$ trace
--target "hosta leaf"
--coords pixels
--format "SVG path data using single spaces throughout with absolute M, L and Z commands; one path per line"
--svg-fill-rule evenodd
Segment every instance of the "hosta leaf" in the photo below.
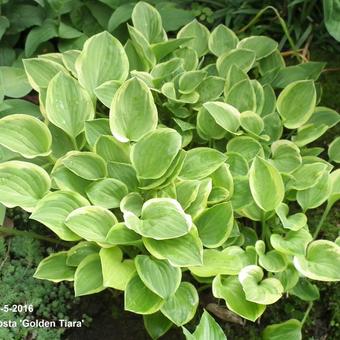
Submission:
M 242 128 L 251 135 L 259 136 L 263 130 L 264 128 L 264 124 L 262 119 L 259 115 L 254 112 L 250 111 L 244 111 L 240 116 L 240 123 Z
M 197 227 L 198 232 L 204 246 L 210 248 L 214 248 L 218 247 L 224 243 L 229 236 L 233 226 L 234 220 L 232 207 L 230 202 L 226 203 L 221 203 L 214 206 L 203 211 L 195 220 L 195 224 Z
M 205 249 L 203 252 L 203 265 L 199 266 L 193 266 L 188 268 L 195 276 L 202 277 L 210 277 L 218 275 L 237 275 L 244 266 L 252 264 L 247 258 L 244 250 L 237 246 L 230 246 L 221 251 L 213 249 Z
M 259 261 L 259 265 L 263 268 L 269 272 L 281 272 L 285 270 L 288 264 L 288 261 L 284 254 L 281 253 L 275 250 L 267 251 L 269 252 L 265 253 L 263 248 L 263 252 L 258 252 Z M 255 246 L 257 247 L 258 243 L 263 241 L 257 241 Z
M 125 184 L 118 180 L 111 178 L 105 178 L 107 179 L 100 180 L 90 184 L 86 189 L 86 193 L 89 199 L 93 204 L 109 209 L 118 208 L 123 197 L 127 195 L 128 190 Z
M 143 137 L 136 143 L 132 149 L 131 158 L 132 164 L 136 170 L 138 176 L 147 179 L 156 179 L 163 176 L 169 168 L 181 148 L 181 137 L 179 133 L 172 129 L 166 128 L 162 128 L 151 132 Z M 148 153 L 148 157 L 144 156 Z
M 143 204 L 140 221 L 135 215 L 128 212 L 124 214 L 125 221 L 128 227 L 145 237 L 148 237 L 157 240 L 175 239 L 188 233 L 191 227 L 192 223 L 190 215 L 185 214 L 182 208 L 176 200 L 169 198 L 153 198 Z
M 292 263 L 289 263 L 287 267 L 284 271 L 276 273 L 275 272 L 275 277 L 279 279 L 284 288 L 286 292 L 293 288 L 298 282 L 300 278 L 298 271 L 297 271 Z
M 245 176 L 248 174 L 249 168 L 247 160 L 244 156 L 236 152 L 226 152 L 227 160 L 226 162 L 229 167 L 230 173 L 231 173 L 233 177 L 241 176 Z M 233 148 L 232 149 L 236 150 L 237 145 L 243 143 L 236 142 Z
M 309 279 L 301 277 L 296 285 L 290 290 L 290 294 L 296 296 L 301 299 L 301 300 L 310 302 L 313 301 L 318 300 L 320 297 L 319 289 L 318 289 L 317 285 L 313 284 L 309 281 Z
M 208 52 L 208 42 L 210 33 L 209 30 L 195 19 L 189 23 L 182 28 L 177 34 L 177 38 L 184 38 L 188 37 L 193 38 L 181 46 L 186 46 L 191 48 L 197 52 L 198 57 L 202 56 Z
M 77 234 L 73 233 L 64 223 L 67 217 L 73 210 L 91 204 L 86 199 L 79 194 L 75 192 L 61 190 L 59 191 L 51 192 L 45 196 L 39 201 L 30 217 L 30 219 L 36 220 L 45 225 L 59 236 L 61 239 L 69 241 L 79 240 L 80 238 Z
M 0 144 L 12 151 L 20 154 L 26 158 L 33 158 L 39 156 L 46 156 L 51 152 L 52 136 L 46 125 L 36 118 L 23 114 L 14 114 L 0 119 Z
M 110 244 L 117 245 L 132 245 L 138 243 L 140 243 L 141 239 L 141 236 L 130 229 L 123 223 L 116 223 L 110 230 L 107 235 L 106 240 L 105 242 Z
M 142 136 L 156 128 L 158 114 L 151 92 L 144 82 L 136 78 L 132 78 L 124 83 L 116 92 L 111 105 L 110 112 L 110 126 L 112 133 L 119 141 L 124 142 L 131 140 L 136 141 L 142 137 Z
M 9 161 L 0 164 L 0 202 L 6 206 L 11 208 L 17 206 L 19 206 L 26 210 L 31 212 L 37 204 L 40 199 L 46 195 L 50 188 L 51 184 L 50 178 L 46 171 L 37 165 L 19 161 Z
M 144 202 L 143 198 L 139 193 L 135 192 L 131 192 L 125 196 L 122 200 L 120 204 L 120 209 L 123 213 L 132 212 L 134 215 L 139 216 L 141 215 L 143 203 Z
M 263 332 L 262 337 L 264 340 L 283 340 L 287 339 L 294 340 L 301 340 L 302 338 L 302 334 L 301 330 L 302 326 L 301 322 L 295 319 L 290 319 L 290 320 L 277 324 L 270 325 L 265 328 Z
M 82 260 L 86 257 L 91 254 L 98 253 L 100 249 L 100 247 L 96 244 L 92 242 L 82 241 L 84 242 L 80 242 L 76 245 L 68 250 L 66 264 L 69 266 L 78 267 L 78 266 Z
M 278 46 L 278 43 L 272 39 L 268 37 L 264 36 L 252 36 L 243 39 L 238 43 L 237 48 L 242 48 L 250 50 L 255 52 L 256 57 L 256 61 L 264 58 L 268 56 L 276 50 Z
M 232 66 L 235 65 L 239 67 L 243 71 L 247 73 L 252 67 L 255 61 L 256 56 L 254 52 L 250 50 L 241 48 L 239 49 L 233 49 L 220 55 L 217 60 L 216 65 L 218 72 L 221 77 L 226 78 Z
M 238 42 L 238 39 L 235 33 L 227 27 L 225 25 L 219 24 L 211 33 L 208 41 L 209 49 L 212 53 L 218 57 L 224 53 L 229 51 L 235 48 Z
M 123 260 L 123 254 L 119 247 L 114 247 L 110 248 L 102 248 L 99 253 L 100 257 L 102 270 L 103 280 L 103 287 L 110 287 L 119 290 L 125 290 L 128 283 L 133 276 L 136 270 L 133 260 Z
M 329 145 L 328 152 L 329 159 L 334 162 L 336 163 L 340 163 L 340 137 L 336 137 Z
M 130 145 L 127 143 L 122 143 L 118 141 L 112 136 L 101 135 L 97 140 L 95 144 L 95 152 L 100 156 L 106 161 L 109 162 L 109 161 L 125 163 L 130 163 Z
M 173 295 L 179 287 L 181 280 L 182 274 L 180 268 L 171 266 L 168 261 L 164 260 L 158 260 L 146 255 L 138 255 L 135 259 L 135 263 L 138 275 L 146 286 L 151 290 L 162 298 L 167 299 Z
M 328 204 L 331 206 L 335 203 L 340 199 L 340 169 L 337 169 L 330 173 L 330 180 L 331 190 L 328 199 Z
M 103 135 L 111 135 L 111 133 L 109 123 L 109 119 L 103 118 L 100 118 L 91 120 L 85 122 L 85 133 L 86 139 L 90 146 L 93 147 L 98 139 Z
M 221 102 L 207 102 L 203 104 L 204 108 L 208 111 L 218 125 L 228 132 L 235 133 L 238 129 L 240 125 L 240 114 L 238 110 L 234 107 L 228 104 Z
M 288 216 L 289 211 L 289 207 L 285 203 L 281 203 L 276 209 L 276 213 L 278 216 L 284 228 L 296 231 L 304 227 L 307 223 L 307 218 L 305 214 L 301 213 L 296 213 L 290 216 Z
M 144 325 L 148 333 L 151 337 L 153 339 L 157 339 L 163 335 L 170 329 L 173 324 L 173 323 L 160 312 L 156 312 L 156 313 L 143 316 L 144 321 Z
M 331 183 L 329 174 L 326 170 L 320 179 L 317 184 L 310 188 L 303 190 L 297 192 L 297 201 L 304 211 L 315 208 L 319 206 L 327 200 L 330 194 L 331 190 Z
M 22 68 L 5 66 L 0 66 L 0 88 L 2 89 L 3 93 L 6 97 L 19 98 L 23 97 L 28 94 L 31 90 L 31 86 L 28 82 L 25 72 Z
M 192 335 L 184 328 L 183 327 L 184 336 L 185 334 L 187 340 L 195 339 L 196 340 L 207 340 L 205 339 L 214 340 L 226 340 L 227 338 L 219 324 L 215 321 L 213 317 L 205 310 L 204 310 L 199 324 L 196 328 L 196 329 Z M 189 338 L 188 334 L 190 334 Z
M 260 157 L 256 157 L 252 164 L 249 174 L 249 179 L 250 189 L 253 197 L 256 203 L 259 207 L 265 211 L 270 211 L 276 209 L 283 199 L 285 191 L 283 182 L 280 174 L 276 168 L 272 166 L 269 162 Z
M 239 136 L 235 137 L 228 141 L 227 148 L 228 163 L 230 164 L 230 153 L 236 153 L 242 156 L 249 162 L 253 160 L 256 156 L 263 157 L 264 153 L 262 145 L 258 141 L 251 137 L 247 136 Z M 244 165 L 239 165 L 243 163 L 240 159 L 237 163 L 239 168 L 240 167 L 244 168 Z M 247 173 L 242 173 L 246 169 L 242 169 L 242 172 L 237 171 L 239 175 L 244 175 Z M 236 164 L 230 167 L 236 168 Z M 236 172 L 236 169 L 233 170 Z
M 195 148 L 188 151 L 180 176 L 183 179 L 192 180 L 205 178 L 211 174 L 225 162 L 226 158 L 222 153 L 214 149 L 209 148 L 205 147 L 198 147 L 200 148 Z
M 79 296 L 88 295 L 100 292 L 100 291 L 104 290 L 101 263 L 100 259 L 99 254 L 91 254 L 86 257 L 81 262 L 77 268 L 75 273 L 74 282 L 75 296 Z
M 73 281 L 75 273 L 75 268 L 67 265 L 66 262 L 67 258 L 67 254 L 66 250 L 61 252 L 55 253 L 43 259 L 39 264 L 33 276 L 38 279 L 42 279 L 47 280 L 54 282 L 67 281 Z
M 304 164 L 300 167 L 295 170 L 292 174 L 292 180 L 288 184 L 289 189 L 304 190 L 314 187 L 321 179 L 327 168 L 326 164 L 320 162 L 316 162 L 311 164 Z
M 112 226 L 118 222 L 114 214 L 108 210 L 104 208 L 97 206 L 85 206 L 77 209 L 70 213 L 66 219 L 65 224 L 70 229 L 76 234 L 89 241 L 101 242 L 104 243 L 107 235 Z
M 301 229 L 297 231 L 290 231 L 283 237 L 277 234 L 271 234 L 270 241 L 273 248 L 285 254 L 290 255 L 304 255 L 308 244 L 312 241 L 312 237 L 308 231 L 304 229 Z
M 91 152 L 87 152 L 71 151 L 62 159 L 64 166 L 78 176 L 87 180 L 96 180 L 104 178 L 107 174 L 106 165 L 105 161 L 99 156 L 95 153 Z
M 163 37 L 163 31 L 162 20 L 160 15 L 158 11 L 152 6 L 142 1 L 136 4 L 132 12 L 132 18 L 133 26 L 142 33 L 147 40 L 151 43 L 155 43 L 161 41 Z
M 110 80 L 103 83 L 99 86 L 94 89 L 94 92 L 96 96 L 106 107 L 110 108 L 114 95 L 121 85 L 121 82 L 116 80 Z
M 124 300 L 124 304 L 125 310 L 133 312 L 139 314 L 152 314 L 158 311 L 165 301 L 161 298 L 144 285 L 143 281 L 139 277 L 138 275 L 134 275 L 128 283 L 125 291 Z
M 31 85 L 35 90 L 39 92 L 43 88 L 47 88 L 50 81 L 55 75 L 61 71 L 66 73 L 66 69 L 58 63 L 50 60 L 39 58 L 32 58 L 30 59 L 24 59 L 23 62 L 28 79 Z
M 279 140 L 274 142 L 271 146 L 272 158 L 272 162 L 279 171 L 285 173 L 289 173 L 297 169 L 301 165 L 302 161 L 299 148 L 292 142 L 285 140 Z
M 203 248 L 201 241 L 196 230 L 192 229 L 190 233 L 181 237 L 173 239 L 165 240 L 154 240 L 150 238 L 143 238 L 144 245 L 151 254 L 155 257 L 159 259 L 167 259 L 171 265 L 178 267 L 182 267 L 200 265 L 202 264 L 202 260 Z
M 328 130 L 328 126 L 324 124 L 319 125 L 309 124 L 305 124 L 299 128 L 297 133 L 296 136 L 292 136 L 292 140 L 297 146 L 301 147 L 306 145 L 314 141 L 320 137 Z
M 207 109 L 203 107 L 201 107 L 197 115 L 197 132 L 200 137 L 206 140 L 213 139 L 219 140 L 225 137 L 226 135 L 226 130 L 219 125 L 217 123 L 213 116 L 209 113 Z
M 230 90 L 225 94 L 225 101 L 236 108 L 241 112 L 246 111 L 256 111 L 256 94 L 252 83 L 248 78 L 239 82 L 232 86 Z M 240 97 L 240 92 L 242 94 Z
M 280 94 L 277 100 L 277 109 L 279 113 L 282 118 L 284 126 L 289 129 L 294 129 L 299 127 L 308 121 L 315 109 L 316 101 L 316 92 L 315 87 L 313 81 L 306 80 L 294 82 L 285 87 L 283 91 Z
M 259 267 L 255 265 L 250 265 L 242 269 L 238 276 L 243 289 L 244 290 L 246 299 L 253 302 L 266 305 L 272 304 L 280 299 L 284 290 L 281 283 L 278 279 L 272 278 L 263 279 L 263 270 Z
M 184 325 L 190 321 L 194 317 L 199 301 L 199 297 L 196 289 L 193 285 L 188 282 L 182 282 L 177 290 L 174 295 L 173 295 L 167 299 L 161 308 L 161 312 L 169 319 L 178 326 Z
M 200 182 L 196 180 L 190 181 L 192 180 L 188 180 L 186 181 L 182 181 L 177 184 L 176 185 L 176 192 L 177 200 L 183 208 L 185 210 L 194 202 L 197 197 L 200 185 Z
M 313 280 L 324 281 L 340 281 L 340 274 L 339 270 L 340 262 L 340 247 L 335 243 L 330 241 L 324 240 L 319 240 L 311 242 L 307 250 L 306 256 L 300 255 L 296 255 L 294 258 L 294 265 L 298 271 L 308 278 Z
M 108 177 L 110 177 L 118 180 L 122 182 L 128 187 L 129 191 L 136 191 L 138 186 L 138 182 L 136 172 L 134 168 L 129 164 L 117 162 L 108 162 L 107 166 L 108 172 Z
M 262 315 L 265 310 L 266 306 L 252 302 L 247 300 L 241 284 L 240 283 L 237 277 L 234 276 L 224 277 L 218 274 L 213 281 L 213 295 L 217 298 L 224 299 L 227 305 L 228 309 L 246 319 L 254 322 L 256 320 Z
M 110 80 L 124 81 L 127 77 L 129 69 L 129 62 L 123 47 L 119 41 L 106 31 L 93 36 L 85 42 L 84 47 L 76 62 L 76 68 L 80 84 L 88 90 L 92 95 L 95 88 Z
M 85 121 L 94 118 L 94 108 L 90 96 L 79 84 L 75 79 L 61 72 L 50 80 L 47 90 L 46 105 L 46 110 L 47 118 L 55 125 L 63 130 L 74 138 L 84 130 L 84 125 Z

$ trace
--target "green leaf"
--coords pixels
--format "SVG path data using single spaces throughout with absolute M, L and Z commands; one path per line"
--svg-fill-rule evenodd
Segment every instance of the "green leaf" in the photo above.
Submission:
M 70 151 L 72 152 L 67 153 L 65 157 L 63 157 L 62 162 L 64 166 L 78 176 L 87 180 L 96 180 L 104 178 L 107 174 L 106 165 L 105 161 L 99 156 L 95 153 L 91 152 Z
M 250 111 L 244 111 L 240 116 L 240 122 L 241 126 L 245 131 L 251 135 L 256 137 L 260 136 L 264 128 L 264 123 L 262 119 L 257 113 Z
M 334 162 L 336 163 L 340 163 L 340 137 L 336 137 L 329 145 L 328 152 L 329 159 Z
M 47 90 L 46 105 L 46 110 L 47 118 L 55 125 L 63 130 L 74 138 L 84 130 L 84 124 L 86 120 L 94 118 L 94 108 L 90 96 L 79 84 L 75 79 L 61 72 L 54 76 L 49 83 Z
M 74 284 L 75 296 L 80 296 L 93 294 L 104 290 L 101 263 L 100 259 L 99 254 L 92 254 L 84 258 L 81 262 L 77 268 L 75 274 L 74 280 Z
M 0 144 L 12 151 L 18 153 L 27 158 L 34 158 L 38 156 L 46 156 L 51 152 L 52 136 L 46 125 L 36 118 L 23 114 L 14 114 L 0 119 Z
M 31 214 L 30 218 L 39 222 L 45 225 L 60 237 L 61 239 L 69 241 L 79 240 L 81 238 L 71 231 L 64 223 L 68 215 L 74 210 L 81 207 L 89 205 L 89 202 L 79 194 L 75 192 L 60 190 L 62 191 L 56 191 L 49 193 L 40 200 Z
M 96 96 L 106 107 L 110 108 L 113 98 L 115 94 L 121 85 L 121 82 L 116 80 L 110 80 L 103 83 L 99 86 L 94 89 L 94 92 Z
M 225 101 L 236 108 L 241 112 L 246 111 L 256 111 L 256 95 L 253 84 L 248 78 L 239 82 L 232 86 L 230 90 L 225 94 Z M 239 94 L 242 93 L 242 96 Z
M 111 133 L 109 123 L 109 119 L 103 118 L 100 118 L 91 120 L 85 122 L 85 133 L 86 139 L 90 146 L 94 147 L 98 139 L 103 135 L 111 135 Z
M 31 87 L 28 81 L 24 70 L 21 68 L 5 66 L 0 66 L 0 89 L 2 89 L 4 95 L 8 97 L 16 98 L 20 98 L 25 96 L 31 91 Z
M 276 209 L 276 213 L 278 216 L 284 228 L 296 231 L 304 227 L 307 223 L 307 218 L 305 214 L 301 213 L 296 213 L 290 216 L 288 216 L 289 211 L 289 207 L 285 203 L 281 203 Z
M 238 39 L 235 33 L 230 29 L 224 25 L 220 24 L 211 32 L 208 43 L 209 47 L 209 49 L 212 53 L 218 57 L 223 54 L 235 48 L 238 42 Z
M 3 101 L 3 105 L 7 107 L 5 108 L 0 110 L 0 117 L 3 117 L 15 114 L 22 114 L 24 111 L 26 115 L 27 115 L 39 118 L 41 117 L 41 113 L 38 105 L 36 105 L 33 103 L 29 101 L 21 99 L 6 99 Z
M 76 61 L 81 52 L 82 51 L 76 50 L 68 50 L 62 53 L 62 59 L 65 66 L 71 73 L 73 76 L 77 76 L 77 74 L 75 66 Z
M 173 295 L 167 299 L 161 308 L 161 312 L 176 325 L 179 326 L 183 325 L 189 322 L 194 316 L 196 312 L 198 305 L 199 301 L 199 297 L 196 289 L 193 285 L 188 282 L 182 282 L 177 290 L 174 295 Z
M 91 254 L 98 253 L 100 249 L 98 245 L 92 242 L 82 241 L 84 242 L 79 242 L 78 244 L 71 248 L 67 251 L 67 257 L 66 264 L 69 266 L 78 267 L 78 266 L 81 262 L 86 257 Z
M 213 118 L 217 124 L 225 130 L 232 133 L 236 133 L 240 125 L 240 112 L 236 108 L 231 105 L 221 102 L 207 102 L 203 104 L 204 107 L 209 113 Z
M 337 169 L 332 172 L 331 173 L 329 177 L 330 177 L 330 181 L 331 189 L 328 199 L 328 203 L 331 207 L 332 206 L 340 199 L 340 169 Z
M 274 324 L 266 327 L 263 332 L 262 337 L 265 340 L 283 340 L 287 339 L 294 340 L 301 340 L 302 338 L 302 334 L 301 330 L 302 326 L 301 322 L 295 319 L 291 319 L 289 320 L 278 324 Z
M 143 281 L 139 277 L 138 275 L 134 275 L 128 283 L 125 291 L 124 300 L 124 306 L 125 310 L 133 312 L 139 314 L 152 314 L 156 312 L 160 309 L 164 302 L 162 298 L 161 298 L 144 285 Z
M 118 180 L 124 183 L 128 188 L 128 192 L 136 191 L 138 186 L 138 182 L 135 169 L 129 164 L 122 163 L 116 162 L 108 162 L 107 166 L 108 170 L 108 177 L 110 177 Z
M 309 209 L 313 209 L 319 206 L 325 202 L 328 198 L 331 192 L 331 183 L 329 173 L 325 170 L 317 184 L 310 188 L 303 190 L 297 192 L 297 201 L 302 208 L 304 212 Z
M 238 44 L 237 47 L 238 49 L 242 48 L 250 50 L 255 52 L 256 58 L 257 61 L 266 57 L 273 53 L 277 48 L 278 47 L 278 43 L 272 39 L 268 37 L 264 36 L 254 36 L 256 35 L 242 39 Z
M 89 91 L 92 95 L 95 89 L 107 81 L 112 80 L 123 81 L 127 78 L 129 69 L 129 62 L 124 49 L 120 42 L 108 32 L 104 31 L 93 36 L 85 42 L 83 49 L 76 62 L 76 70 L 80 84 Z
M 144 326 L 151 337 L 153 339 L 157 339 L 166 333 L 171 327 L 173 323 L 160 312 L 156 312 L 156 313 L 143 316 L 144 322 Z
M 227 340 L 227 338 L 219 324 L 213 318 L 205 309 L 201 317 L 200 322 L 193 334 L 193 339 L 198 340 L 207 340 L 205 339 L 214 340 Z M 188 332 L 184 327 L 183 330 L 187 340 L 191 340 L 191 337 L 188 337 Z
M 159 296 L 165 300 L 171 297 L 177 290 L 180 285 L 181 281 L 182 273 L 180 268 L 171 266 L 167 261 L 163 260 L 158 260 L 146 255 L 138 255 L 135 259 L 135 263 L 138 275 L 146 286 L 152 291 Z
M 29 82 L 34 89 L 39 92 L 43 88 L 47 88 L 50 81 L 54 76 L 60 72 L 66 72 L 66 70 L 63 66 L 56 62 L 49 60 L 41 58 L 32 58 L 30 59 L 24 59 L 23 62 L 24 66 L 27 76 Z
M 243 289 L 247 300 L 255 303 L 267 305 L 274 303 L 280 299 L 284 290 L 281 282 L 277 279 L 273 278 L 269 278 L 263 279 L 263 269 L 255 265 L 251 265 L 243 268 L 240 272 L 238 276 Z
M 300 278 L 297 284 L 290 290 L 290 294 L 296 296 L 301 299 L 301 300 L 310 302 L 313 301 L 318 300 L 320 297 L 319 289 L 318 289 L 317 285 L 311 283 L 308 279 L 304 278 Z
M 308 244 L 312 241 L 312 237 L 308 231 L 304 229 L 301 229 L 297 231 L 290 231 L 283 237 L 277 234 L 272 234 L 270 238 L 270 242 L 274 249 L 278 250 L 278 251 L 288 255 L 304 255 Z
M 283 182 L 280 174 L 276 168 L 272 166 L 269 162 L 260 157 L 256 157 L 252 164 L 249 174 L 249 183 L 251 192 L 254 199 L 256 203 L 259 207 L 265 211 L 275 210 L 283 200 L 285 191 Z
M 237 246 L 229 246 L 221 251 L 214 249 L 205 249 L 203 252 L 203 264 L 200 266 L 194 266 L 188 267 L 192 274 L 199 277 L 210 277 L 218 275 L 237 275 L 244 266 L 252 264 L 247 258 L 246 254 L 244 250 Z
M 140 216 L 141 214 L 143 203 L 144 202 L 143 198 L 139 193 L 135 192 L 130 192 L 132 193 L 127 194 L 122 200 L 120 204 L 120 210 L 124 213 L 131 212 L 137 216 Z
M 161 128 L 147 134 L 138 141 L 132 148 L 131 157 L 132 164 L 136 170 L 138 177 L 145 179 L 156 179 L 163 176 L 169 168 L 181 148 L 181 137 L 179 133 L 172 129 L 166 128 Z M 148 153 L 148 157 L 144 156 Z
M 110 287 L 115 289 L 124 291 L 128 283 L 133 276 L 136 270 L 133 260 L 129 259 L 123 261 L 123 253 L 119 247 L 114 247 L 110 248 L 102 248 L 99 253 L 100 257 L 102 270 L 103 280 L 103 287 Z
M 7 161 L 9 162 L 0 163 L 0 202 L 4 204 L 7 207 L 12 208 L 16 206 L 19 206 L 27 211 L 31 212 L 35 207 L 40 199 L 46 195 L 50 188 L 51 184 L 50 178 L 46 171 L 37 165 L 19 161 Z
M 316 92 L 314 82 L 309 80 L 303 80 L 294 82 L 285 87 L 283 91 L 280 94 L 277 100 L 277 109 L 279 113 L 282 118 L 284 126 L 289 129 L 293 129 L 297 128 L 301 126 L 309 120 L 315 109 L 316 103 Z
M 188 151 L 184 163 L 180 176 L 183 180 L 192 180 L 205 178 L 211 174 L 225 162 L 226 158 L 222 153 L 214 149 L 209 148 L 205 147 L 198 147 L 200 148 L 195 148 Z
M 171 265 L 178 267 L 182 267 L 200 265 L 202 264 L 202 259 L 203 249 L 201 241 L 196 230 L 192 229 L 190 233 L 181 237 L 173 239 L 163 240 L 154 240 L 150 238 L 143 238 L 144 245 L 151 254 L 155 257 L 159 259 L 167 259 Z
M 169 198 L 153 198 L 143 204 L 140 221 L 133 213 L 128 212 L 123 215 L 127 226 L 142 236 L 158 240 L 174 239 L 187 234 L 190 230 L 192 223 L 190 215 L 185 214 L 181 206 L 176 200 Z
M 66 264 L 67 258 L 67 251 L 63 251 L 61 252 L 55 253 L 43 259 L 39 264 L 33 276 L 34 278 L 52 281 L 52 282 L 69 281 L 73 281 L 75 273 L 75 268 L 71 267 Z
M 210 248 L 216 248 L 223 244 L 226 241 L 230 234 L 234 223 L 233 212 L 232 207 L 230 202 L 226 203 L 221 203 L 214 206 L 203 211 L 195 220 L 195 225 L 197 226 L 198 232 L 204 246 Z
M 277 169 L 282 173 L 290 173 L 295 170 L 301 165 L 302 161 L 299 148 L 293 142 L 286 140 L 279 140 L 274 142 L 271 146 L 272 158 L 272 162 Z
M 128 142 L 129 140 L 136 141 L 149 132 L 155 130 L 157 123 L 158 116 L 156 107 L 150 90 L 144 82 L 136 78 L 132 78 L 124 83 L 116 92 L 111 105 L 110 112 L 110 125 L 112 133 L 120 142 Z
M 109 209 L 118 208 L 123 197 L 127 195 L 128 190 L 125 184 L 118 180 L 111 178 L 107 178 L 91 183 L 86 189 L 86 193 L 90 201 L 95 205 L 105 208 Z
M 110 244 L 117 245 L 135 245 L 136 243 L 140 243 L 141 239 L 141 236 L 130 229 L 123 223 L 116 223 L 110 230 L 107 235 L 106 240 L 105 242 Z
M 113 32 L 118 26 L 127 21 L 131 18 L 131 16 L 134 6 L 135 8 L 135 3 L 127 3 L 119 6 L 115 8 L 109 20 L 108 25 L 108 31 Z
M 158 11 L 152 6 L 142 1 L 137 3 L 132 12 L 132 18 L 133 26 L 142 33 L 149 43 L 155 43 L 163 40 L 163 31 L 162 20 L 160 15 Z
M 112 136 L 101 135 L 97 140 L 95 144 L 95 152 L 100 156 L 107 162 L 114 161 L 112 162 L 130 163 L 130 145 L 127 143 L 122 143 L 118 141 Z
M 338 17 L 340 8 L 338 2 L 334 1 L 326 1 L 324 0 L 323 2 L 324 18 L 325 24 L 328 31 L 331 36 L 338 41 L 340 41 L 340 29 Z
M 254 322 L 256 320 L 262 315 L 266 308 L 266 306 L 252 302 L 247 300 L 245 294 L 241 285 L 237 277 L 234 276 L 224 277 L 218 274 L 213 281 L 213 295 L 217 298 L 224 299 L 227 305 L 228 309 L 246 319 Z
M 227 78 L 229 72 L 232 66 L 235 65 L 240 69 L 246 73 L 253 67 L 255 61 L 256 55 L 253 51 L 246 49 L 240 48 L 236 48 L 238 49 L 233 49 L 220 55 L 216 61 L 216 65 L 219 75 L 224 78 Z
M 77 209 L 71 212 L 68 216 L 65 221 L 66 226 L 70 229 L 76 234 L 80 236 L 86 240 L 104 243 L 107 235 L 112 226 L 118 222 L 114 214 L 108 210 L 104 208 L 97 206 L 86 206 Z
M 297 270 L 302 274 L 308 278 L 313 280 L 324 281 L 340 281 L 339 264 L 340 266 L 340 247 L 336 243 L 326 240 L 317 240 L 309 244 L 307 251 L 306 256 L 302 255 L 296 255 L 294 258 L 294 265 Z
M 193 39 L 183 44 L 183 46 L 189 47 L 197 52 L 198 57 L 205 55 L 208 51 L 208 42 L 210 33 L 209 30 L 195 19 L 189 23 L 182 28 L 177 34 L 177 38 L 184 38 L 188 37 Z

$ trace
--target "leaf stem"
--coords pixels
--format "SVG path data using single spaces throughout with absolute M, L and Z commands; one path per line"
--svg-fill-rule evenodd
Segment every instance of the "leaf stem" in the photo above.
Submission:
M 315 240 L 317 237 L 330 211 L 332 207 L 332 205 L 328 203 L 325 209 L 317 226 L 314 232 L 313 239 Z
M 310 302 L 306 311 L 304 315 L 302 320 L 301 321 L 301 327 L 303 326 L 306 321 L 311 310 L 313 306 L 313 302 Z
M 68 246 L 69 248 L 70 244 L 67 242 L 65 242 L 61 240 L 57 240 L 46 236 L 43 236 L 31 231 L 24 231 L 13 228 L 6 227 L 0 226 L 0 233 L 3 233 L 9 235 L 16 236 L 20 236 L 33 238 L 39 240 L 48 242 L 61 245 Z

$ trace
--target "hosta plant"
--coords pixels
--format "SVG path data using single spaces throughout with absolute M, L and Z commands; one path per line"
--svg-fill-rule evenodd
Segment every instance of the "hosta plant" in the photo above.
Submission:
M 254 323 L 268 307 L 289 293 L 309 301 L 318 297 L 315 281 L 340 281 L 340 240 L 316 240 L 322 222 L 332 206 L 340 198 L 339 170 L 333 170 L 332 162 L 339 162 L 339 140 L 331 144 L 329 161 L 320 157 L 324 150 L 312 144 L 339 121 L 338 112 L 319 106 L 320 92 L 316 81 L 324 65 L 313 62 L 287 67 L 274 40 L 264 36 L 252 36 L 240 40 L 230 29 L 221 24 L 211 32 L 195 20 L 179 30 L 176 38 L 169 39 L 163 29 L 160 14 L 151 6 L 141 1 L 134 7 L 128 41 L 124 46 L 106 31 L 87 40 L 83 49 L 23 60 L 28 80 L 39 96 L 39 110 L 9 114 L 0 120 L 1 163 L 0 168 L 0 202 L 8 207 L 18 206 L 31 213 L 31 218 L 43 224 L 64 241 L 69 241 L 70 248 L 53 254 L 41 261 L 34 277 L 54 281 L 73 281 L 76 296 L 97 293 L 109 287 L 124 292 L 125 310 L 143 315 L 146 328 L 153 338 L 161 337 L 172 325 L 183 326 L 194 318 L 199 302 L 198 287 L 210 287 L 214 297 L 223 301 L 231 312 Z M 223 331 L 208 313 L 204 312 L 195 332 L 182 328 L 187 339 L 225 339 Z M 284 319 L 283 324 L 269 326 L 262 335 L 266 339 L 294 335 L 294 339 L 301 339 L 301 321 Z M 308 227 L 307 212 L 322 205 L 326 205 L 323 219 L 313 235 Z

